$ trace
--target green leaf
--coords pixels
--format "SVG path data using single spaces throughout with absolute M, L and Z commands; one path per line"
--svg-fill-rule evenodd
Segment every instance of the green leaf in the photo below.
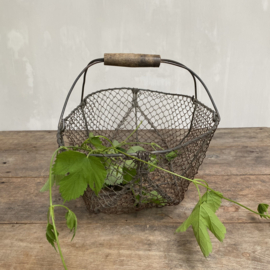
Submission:
M 165 155 L 166 159 L 170 162 L 171 161 L 175 158 L 177 157 L 177 151 L 175 150 L 173 151 L 172 151 L 168 153 Z
M 164 206 L 166 205 L 167 200 L 162 197 L 158 192 L 154 190 L 155 191 L 151 191 L 150 193 L 152 197 L 150 197 L 150 201 L 153 203 Z
M 225 227 L 215 214 L 215 210 L 217 210 L 219 202 L 216 200 L 212 200 L 214 195 L 210 194 L 209 201 L 209 205 L 206 199 L 200 204 L 198 203 L 193 210 L 191 214 L 181 225 L 175 232 L 182 232 L 186 231 L 189 226 L 192 226 L 194 234 L 204 256 L 206 257 L 210 254 L 212 250 L 212 246 L 208 232 L 209 229 L 215 236 L 219 241 L 223 241 L 226 231 Z
M 155 165 L 159 164 L 158 163 L 158 161 L 156 155 L 151 155 L 150 158 L 149 163 Z M 156 169 L 154 166 L 149 165 L 149 171 L 152 172 Z
M 123 181 L 123 172 L 122 167 L 118 166 L 111 166 L 108 171 L 108 174 L 106 179 L 105 182 L 108 185 L 114 185 L 121 184 Z
M 267 210 L 268 210 L 269 205 L 267 204 L 259 204 L 257 208 L 258 212 L 261 214 L 268 214 Z M 262 217 L 267 218 L 265 217 L 261 215 L 260 214 L 261 219 Z
M 59 189 L 62 196 L 65 201 L 68 201 L 77 198 L 83 194 L 87 187 L 88 184 L 97 196 L 104 183 L 107 173 L 103 164 L 98 157 L 91 156 L 87 157 L 86 155 L 79 152 L 73 151 L 66 151 L 57 155 L 57 157 L 53 169 L 54 174 L 62 175 L 66 175 L 59 183 L 60 187 Z
M 53 246 L 56 251 L 57 251 L 55 247 L 55 243 L 57 243 L 56 240 L 56 238 L 53 226 L 53 225 L 49 223 L 47 224 L 46 233 L 46 237 L 49 243 Z M 59 235 L 58 231 L 57 233 L 57 237 Z
M 139 146 L 133 146 L 127 150 L 127 153 L 134 153 L 140 151 L 145 151 L 145 149 L 143 147 Z
M 137 166 L 134 160 L 126 160 L 124 164 L 124 167 L 127 167 L 128 169 L 135 168 L 135 170 Z
M 67 226 L 70 230 L 70 231 L 74 230 L 73 232 L 73 236 L 71 240 L 72 241 L 76 233 L 77 227 L 77 219 L 75 213 L 70 210 L 65 214 L 65 217 L 67 222 Z
M 211 211 L 216 212 L 219 208 L 221 204 L 222 193 L 218 192 L 217 192 L 218 194 L 215 193 L 211 191 L 207 191 L 201 198 L 202 202 L 207 202 L 208 206 L 213 210 Z
M 112 143 L 113 146 L 116 147 L 120 144 L 117 140 L 113 140 Z
M 137 170 L 135 168 L 131 168 L 123 167 L 123 177 L 125 181 L 122 183 L 127 184 L 129 182 L 133 180 L 137 173 Z
M 52 188 L 55 183 L 58 184 L 59 184 L 59 181 L 65 176 L 63 175 L 56 175 L 52 174 Z M 49 179 L 48 179 L 40 191 L 40 192 L 44 192 L 49 190 L 50 185 L 49 183 Z
M 116 149 L 122 152 L 126 153 L 127 151 L 127 150 L 123 148 L 118 146 L 117 148 L 116 146 Z
M 50 186 L 50 178 L 49 178 L 44 185 L 40 190 L 40 192 L 44 192 L 49 190 Z M 51 186 L 55 185 L 54 184 L 54 179 L 52 175 L 52 182 Z
M 102 142 L 99 137 L 100 136 L 94 136 L 93 133 L 90 133 L 89 135 L 89 139 L 87 141 L 91 144 L 97 149 L 105 149 L 106 147 L 107 146 L 103 146 Z
M 147 196 L 147 198 L 142 198 L 141 202 L 144 203 L 156 203 L 154 204 L 165 206 L 167 201 L 156 191 L 154 190 L 148 193 L 144 191 L 142 191 L 142 195 L 145 196 Z M 137 200 L 139 201 L 140 196 L 139 193 L 136 197 Z
M 113 145 L 116 149 L 121 151 L 125 153 L 128 152 L 123 148 L 121 146 L 121 142 L 120 144 L 117 140 L 113 140 L 112 145 L 113 143 Z

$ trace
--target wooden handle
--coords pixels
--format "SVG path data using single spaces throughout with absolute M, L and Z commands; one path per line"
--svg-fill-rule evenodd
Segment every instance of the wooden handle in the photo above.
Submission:
M 160 55 L 139 54 L 125 53 L 118 53 L 114 54 L 106 53 L 104 55 L 104 65 L 118 66 L 129 67 L 159 67 L 160 65 L 161 60 Z

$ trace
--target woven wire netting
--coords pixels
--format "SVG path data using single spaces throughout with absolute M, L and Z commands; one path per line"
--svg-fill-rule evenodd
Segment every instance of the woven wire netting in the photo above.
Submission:
M 98 91 L 87 96 L 80 105 L 76 108 L 64 119 L 65 127 L 63 131 L 59 129 L 58 136 L 58 145 L 81 145 L 89 136 L 90 131 L 95 135 L 101 135 L 120 142 L 126 139 L 136 128 L 141 123 L 139 128 L 127 141 L 130 145 L 122 147 L 127 150 L 132 146 L 140 145 L 146 150 L 134 153 L 134 156 L 145 161 L 151 161 L 151 157 L 155 157 L 157 161 L 157 166 L 188 178 L 193 179 L 204 159 L 210 142 L 218 125 L 219 120 L 214 111 L 201 103 L 193 97 L 184 95 L 163 93 L 154 91 L 130 88 L 117 88 Z M 119 213 L 131 212 L 152 207 L 161 207 L 167 205 L 178 205 L 183 199 L 189 185 L 189 181 L 125 156 L 120 154 L 116 157 L 110 157 L 105 155 L 102 159 L 108 173 L 103 187 L 98 196 L 88 187 L 83 196 L 87 208 L 90 212 Z M 147 144 L 154 142 L 167 151 L 167 153 L 154 152 L 153 146 Z M 176 157 L 169 161 L 165 155 L 177 146 Z M 104 144 L 109 146 L 107 141 L 102 139 Z

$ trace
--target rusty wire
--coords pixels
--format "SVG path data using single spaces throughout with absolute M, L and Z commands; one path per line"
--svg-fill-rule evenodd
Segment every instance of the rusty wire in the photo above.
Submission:
M 152 154 L 156 155 L 158 161 L 156 165 L 163 168 L 188 178 L 193 179 L 204 159 L 210 142 L 219 123 L 219 118 L 216 112 L 203 104 L 193 97 L 185 95 L 164 93 L 155 91 L 131 88 L 116 88 L 97 91 L 90 94 L 83 99 L 79 106 L 74 109 L 64 120 L 64 128 L 60 127 L 58 133 L 58 145 L 79 145 L 85 141 L 91 131 L 95 135 L 102 135 L 107 137 L 111 140 L 123 141 L 138 125 L 142 121 L 139 129 L 127 141 L 134 142 L 128 146 L 140 145 L 139 142 L 150 143 L 155 142 L 165 150 L 154 150 L 151 146 L 146 144 L 142 145 L 145 150 L 134 154 L 138 159 L 148 161 Z M 177 205 L 182 201 L 187 190 L 190 182 L 184 179 L 158 169 L 151 171 L 147 164 L 129 158 L 122 154 L 103 156 L 106 161 L 104 165 L 108 171 L 107 179 L 110 184 L 106 184 L 97 197 L 88 186 L 83 196 L 87 208 L 90 212 L 99 213 L 126 213 L 152 207 L 161 207 L 167 205 Z M 122 166 L 136 170 L 136 174 L 129 183 L 123 184 L 123 175 L 130 173 L 126 171 L 121 171 Z M 166 158 L 166 154 L 173 150 L 177 151 L 177 157 L 169 162 Z M 106 146 L 107 141 L 103 141 Z

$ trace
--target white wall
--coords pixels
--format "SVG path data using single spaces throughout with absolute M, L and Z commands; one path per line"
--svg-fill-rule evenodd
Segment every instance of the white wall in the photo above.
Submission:
M 270 1 L 264 0 L 114 0 L 0 0 L 0 130 L 45 130 L 56 129 L 59 116 L 67 93 L 76 76 L 90 60 L 102 57 L 104 52 L 155 53 L 167 58 L 182 62 L 199 74 L 209 88 L 221 114 L 221 127 L 241 127 L 270 126 Z M 171 67 L 163 64 L 159 69 L 137 69 L 108 67 L 101 64 L 90 69 L 85 93 L 105 88 L 119 86 L 139 87 L 168 92 L 193 93 L 192 82 L 188 74 L 175 67 Z M 77 87 L 71 97 L 67 112 L 79 104 L 81 87 Z M 206 94 L 200 88 L 198 98 L 209 105 Z

